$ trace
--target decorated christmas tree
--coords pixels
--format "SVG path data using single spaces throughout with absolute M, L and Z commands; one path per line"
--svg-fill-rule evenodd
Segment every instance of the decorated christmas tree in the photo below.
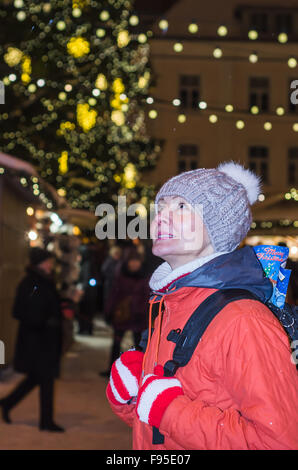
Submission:
M 18 157 L 33 164 L 41 176 L 58 189 L 58 193 L 66 197 L 74 207 L 93 210 L 99 202 L 112 202 L 118 194 L 129 194 L 129 201 L 143 200 L 152 195 L 152 189 L 142 182 L 142 172 L 154 165 L 160 147 L 147 135 L 144 109 L 152 75 L 148 59 L 149 51 L 146 34 L 133 33 L 139 19 L 133 12 L 133 2 L 129 0 L 52 0 L 48 1 L 30 0 L 2 0 L 0 4 L 0 77 L 5 87 L 5 103 L 0 106 L 0 150 Z

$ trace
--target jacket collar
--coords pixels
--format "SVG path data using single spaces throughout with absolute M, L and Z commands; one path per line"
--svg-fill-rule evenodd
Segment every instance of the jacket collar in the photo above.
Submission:
M 244 289 L 250 291 L 263 302 L 270 299 L 273 288 L 270 280 L 266 276 L 260 263 L 254 252 L 253 247 L 249 246 L 243 248 L 237 249 L 230 253 L 218 253 L 210 259 L 200 258 L 179 268 L 178 271 L 169 269 L 164 262 L 156 269 L 151 277 L 149 285 L 153 293 L 163 295 L 169 292 L 175 288 L 175 291 L 182 287 L 196 287 L 216 289 L 224 289 L 235 288 Z M 164 281 L 162 279 L 164 274 Z
M 205 257 L 197 258 L 173 270 L 169 264 L 170 263 L 165 262 L 160 265 L 153 273 L 150 279 L 149 284 L 150 288 L 156 292 L 163 292 L 174 282 L 196 270 L 209 261 L 224 253 L 214 253 Z

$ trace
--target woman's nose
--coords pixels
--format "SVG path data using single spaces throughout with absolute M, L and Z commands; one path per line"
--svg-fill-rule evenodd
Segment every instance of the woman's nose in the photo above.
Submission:
M 157 222 L 159 227 L 163 224 L 172 225 L 173 221 L 173 215 L 169 208 L 166 207 L 164 208 L 158 212 L 157 217 Z

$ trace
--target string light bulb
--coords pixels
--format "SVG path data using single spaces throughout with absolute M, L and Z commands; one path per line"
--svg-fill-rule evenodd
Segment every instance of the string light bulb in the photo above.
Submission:
M 203 110 L 207 108 L 207 103 L 204 101 L 200 101 L 198 105 L 199 108 Z
M 251 40 L 256 40 L 258 37 L 258 32 L 255 30 L 253 29 L 249 31 L 248 34 L 248 38 Z
M 218 119 L 217 115 L 213 114 L 212 113 L 209 117 L 209 119 L 210 123 L 214 124 L 215 123 L 219 120 Z
M 217 34 L 222 37 L 226 36 L 228 34 L 228 30 L 226 26 L 224 25 L 220 25 L 217 30 Z
M 82 12 L 80 8 L 74 8 L 72 11 L 72 13 L 73 17 L 78 18 L 82 15 Z
M 233 105 L 229 104 L 228 103 L 225 107 L 226 112 L 233 112 L 234 108 Z
M 139 19 L 137 15 L 132 15 L 129 20 L 129 23 L 133 26 L 135 26 L 139 24 Z
M 167 20 L 165 19 L 161 19 L 163 20 L 160 20 L 159 24 L 159 28 L 163 31 L 167 31 L 169 25 Z
M 142 33 L 138 35 L 138 42 L 142 44 L 144 44 L 147 40 L 147 36 L 143 33 Z
M 26 19 L 26 13 L 23 11 L 19 11 L 16 16 L 18 20 L 22 22 L 23 21 Z
M 213 52 L 213 54 L 214 58 L 218 59 L 222 57 L 223 53 L 221 48 L 220 47 L 216 47 Z
M 34 213 L 34 209 L 31 207 L 27 207 L 26 212 L 28 216 L 33 216 Z
M 158 115 L 157 111 L 153 109 L 151 110 L 150 110 L 148 114 L 151 120 L 152 119 L 156 119 Z
M 181 101 L 178 99 L 174 99 L 173 101 L 173 105 L 176 106 L 180 106 L 181 105 Z
M 59 31 L 61 31 L 65 30 L 66 26 L 66 23 L 63 21 L 61 20 L 57 22 L 56 27 Z
M 255 105 L 250 108 L 251 113 L 255 115 L 259 113 L 259 107 Z
M 28 233 L 28 237 L 31 241 L 35 241 L 38 237 L 37 233 L 35 232 L 37 231 L 31 230 Z
M 236 123 L 236 128 L 240 130 L 242 130 L 245 126 L 245 124 L 243 120 L 238 120 Z
M 103 21 L 107 21 L 110 17 L 110 15 L 108 11 L 104 10 L 100 13 L 99 18 Z
M 106 33 L 104 29 L 102 28 L 98 28 L 96 31 L 96 36 L 100 38 L 104 37 Z
M 288 35 L 287 34 L 283 32 L 284 33 L 280 33 L 278 36 L 278 41 L 282 44 L 283 44 L 287 43 L 288 39 Z
M 276 113 L 279 117 L 280 116 L 284 115 L 285 111 L 283 107 L 281 106 L 280 106 L 276 108 Z
M 288 60 L 288 66 L 291 68 L 295 68 L 297 66 L 297 62 L 296 58 L 292 57 L 291 56 Z
M 183 51 L 183 47 L 182 43 L 178 43 L 180 42 L 176 43 L 175 43 L 173 47 L 174 51 L 178 53 L 182 52 Z
M 272 128 L 272 123 L 268 121 L 264 123 L 264 128 L 266 131 L 270 131 Z
M 256 52 L 254 52 L 249 55 L 249 59 L 250 63 L 257 63 L 258 61 L 258 56 Z
M 190 23 L 188 27 L 188 31 L 192 34 L 196 34 L 197 33 L 199 28 L 197 24 L 195 22 L 191 22 L 193 23 Z

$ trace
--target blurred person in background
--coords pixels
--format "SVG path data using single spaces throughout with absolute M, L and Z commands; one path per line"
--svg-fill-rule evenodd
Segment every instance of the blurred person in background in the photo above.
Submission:
M 59 375 L 62 350 L 62 318 L 60 306 L 60 300 L 53 277 L 54 261 L 54 255 L 50 252 L 41 248 L 35 247 L 30 250 L 30 263 L 26 275 L 18 286 L 12 314 L 19 322 L 19 326 L 15 350 L 14 363 L 14 370 L 27 375 L 11 393 L 0 401 L 3 420 L 7 423 L 11 423 L 9 413 L 29 392 L 39 385 L 40 393 L 40 417 L 39 426 L 40 430 L 56 432 L 61 432 L 65 430 L 53 421 L 54 407 L 54 381 Z
M 127 257 L 122 266 L 119 272 L 115 277 L 105 308 L 105 317 L 107 321 L 113 328 L 113 341 L 108 370 L 100 373 L 103 376 L 109 376 L 112 364 L 116 360 L 120 353 L 121 342 L 125 334 L 128 330 L 132 331 L 134 339 L 134 345 L 137 346 L 140 341 L 142 331 L 146 328 L 147 306 L 150 292 L 149 287 L 149 280 L 144 271 L 142 258 L 139 253 L 132 251 Z
M 102 265 L 100 270 L 102 286 L 102 307 L 105 311 L 105 306 L 111 290 L 115 276 L 119 271 L 121 265 L 122 255 L 122 251 L 121 246 L 115 245 L 110 248 L 108 256 L 105 259 Z
M 93 242 L 81 247 L 81 254 L 82 258 L 81 263 L 80 275 L 78 280 L 82 290 L 83 294 L 78 307 L 77 316 L 79 327 L 78 334 L 93 336 L 94 318 L 98 310 L 98 295 L 99 293 L 98 288 L 100 276 L 97 258 L 97 247 Z

